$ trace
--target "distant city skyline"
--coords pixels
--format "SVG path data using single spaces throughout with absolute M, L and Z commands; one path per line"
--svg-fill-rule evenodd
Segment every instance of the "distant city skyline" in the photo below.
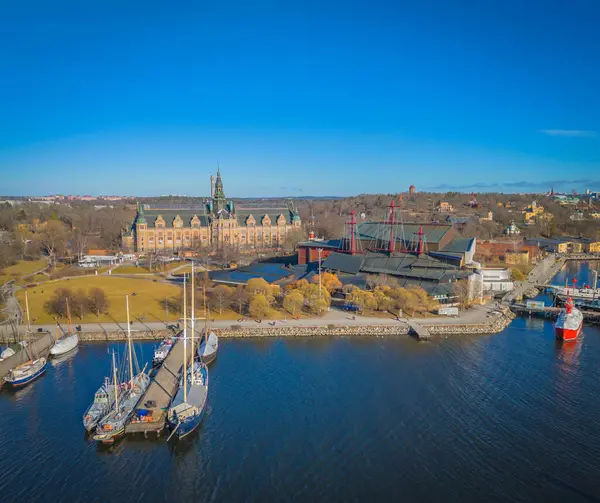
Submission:
M 600 190 L 600 55 L 600 34 L 595 25 L 600 16 L 600 2 L 503 1 L 346 2 L 342 11 L 336 3 L 310 1 L 289 5 L 271 1 L 231 1 L 214 5 L 185 1 L 172 5 L 149 1 L 86 3 L 64 0 L 53 3 L 37 0 L 27 3 L 7 2 L 0 5 L 0 43 L 3 65 L 0 140 L 0 195 L 94 194 L 148 196 L 183 192 L 194 197 L 208 194 L 208 176 L 221 166 L 227 197 L 348 196 L 363 193 L 403 192 L 413 183 L 418 191 L 535 192 Z

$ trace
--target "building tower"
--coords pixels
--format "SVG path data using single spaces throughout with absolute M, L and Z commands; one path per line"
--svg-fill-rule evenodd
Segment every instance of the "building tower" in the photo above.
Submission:
M 415 185 L 410 185 L 409 189 L 409 193 L 410 195 L 414 195 L 416 191 L 416 189 Z
M 224 193 L 223 185 L 220 172 L 220 168 L 218 168 L 214 189 L 214 193 L 212 198 L 213 206 L 213 211 L 216 215 L 222 210 L 227 210 L 227 202 L 226 197 Z

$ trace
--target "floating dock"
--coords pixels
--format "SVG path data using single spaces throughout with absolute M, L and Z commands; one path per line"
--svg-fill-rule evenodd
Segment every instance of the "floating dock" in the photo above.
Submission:
M 178 389 L 182 370 L 183 354 L 183 340 L 176 339 L 171 350 L 153 377 L 145 393 L 141 398 L 132 417 L 127 424 L 125 430 L 126 434 L 143 433 L 146 437 L 149 432 L 154 432 L 158 437 L 165 426 L 168 408 Z M 148 420 L 132 422 L 138 415 L 139 409 L 145 409 L 152 412 L 152 416 Z M 191 361 L 191 345 L 188 343 L 188 357 Z

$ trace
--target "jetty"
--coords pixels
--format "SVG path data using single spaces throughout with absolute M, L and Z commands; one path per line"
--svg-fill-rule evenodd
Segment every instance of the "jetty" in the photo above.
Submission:
M 419 323 L 413 320 L 409 320 L 408 323 L 410 327 L 412 333 L 416 333 L 418 340 L 428 340 L 430 337 L 430 333 L 428 329 L 423 326 Z
M 510 305 L 510 309 L 516 314 L 523 316 L 533 316 L 556 319 L 563 309 L 559 307 L 551 306 L 533 306 L 520 303 L 515 303 Z M 600 312 L 596 311 L 591 311 L 581 310 L 585 322 L 596 323 L 600 322 Z
M 152 432 L 159 436 L 165 426 L 169 406 L 178 389 L 181 375 L 183 356 L 183 340 L 176 339 L 172 348 L 162 364 L 155 373 L 146 391 L 138 403 L 135 411 L 125 428 L 126 434 L 141 433 L 146 437 L 148 433 Z M 151 415 L 142 416 L 137 412 L 141 410 L 152 411 Z M 192 356 L 188 350 L 190 360 Z M 189 345 L 187 350 L 191 349 Z

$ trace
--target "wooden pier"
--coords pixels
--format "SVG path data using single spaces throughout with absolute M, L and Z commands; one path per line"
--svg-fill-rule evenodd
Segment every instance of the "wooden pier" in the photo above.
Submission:
M 419 340 L 427 340 L 430 338 L 430 334 L 428 330 L 416 321 L 410 320 L 408 323 L 412 332 L 414 332 L 417 336 Z
M 128 434 L 133 433 L 143 433 L 146 437 L 149 432 L 154 432 L 158 437 L 165 426 L 168 408 L 178 389 L 182 370 L 183 354 L 183 340 L 176 340 L 171 350 L 153 377 L 145 393 L 137 404 L 136 411 L 126 426 L 125 432 Z M 150 421 L 132 422 L 138 415 L 137 410 L 146 409 L 153 413 Z M 191 358 L 191 346 L 188 342 L 188 358 Z
M 563 309 L 558 307 L 549 306 L 541 308 L 529 307 L 525 304 L 516 303 L 510 305 L 510 309 L 516 314 L 523 316 L 534 316 L 554 319 L 557 318 L 560 313 Z M 594 311 L 585 311 L 580 309 L 583 315 L 584 321 L 591 323 L 596 323 L 600 322 L 600 312 Z

